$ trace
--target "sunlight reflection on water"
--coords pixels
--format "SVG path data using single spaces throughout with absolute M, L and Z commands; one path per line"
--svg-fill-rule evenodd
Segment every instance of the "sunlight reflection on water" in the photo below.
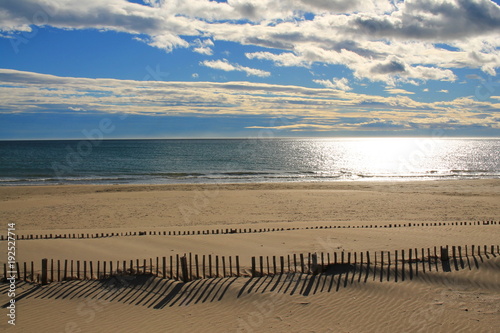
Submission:
M 332 139 L 269 139 L 167 140 L 117 140 L 103 141 L 85 156 L 74 156 L 79 141 L 0 142 L 0 184 L 6 185 L 25 184 L 67 183 L 197 183 L 355 180 L 367 179 L 377 180 L 500 178 L 500 139 L 422 138 L 336 138 Z

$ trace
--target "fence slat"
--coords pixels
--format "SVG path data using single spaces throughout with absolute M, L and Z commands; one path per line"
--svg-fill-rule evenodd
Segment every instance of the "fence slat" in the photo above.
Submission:
M 219 257 L 217 254 L 215 258 L 216 272 L 216 277 L 219 277 Z
M 51 259 L 50 268 L 50 281 L 53 282 L 54 282 L 54 261 L 55 260 Z M 51 237 L 52 239 L 52 234 Z
M 162 273 L 163 279 L 166 279 L 166 258 L 164 255 L 162 258 Z
M 184 282 L 188 282 L 189 280 L 187 263 L 187 259 L 185 255 L 180 258 L 180 262 L 182 267 L 182 281 Z
M 209 255 L 208 260 L 209 258 L 208 262 L 209 260 L 208 264 L 209 268 L 209 278 L 212 278 L 213 276 L 213 272 L 212 259 L 212 255 Z
M 47 273 L 48 259 L 44 258 L 43 260 L 42 258 L 41 269 L 41 283 L 42 285 L 46 285 L 48 284 L 47 277 Z
M 252 277 L 255 277 L 256 275 L 256 262 L 255 257 L 252 257 L 251 262 L 252 266 L 252 270 L 251 271 Z
M 239 277 L 240 277 L 240 271 L 239 256 L 236 256 L 236 276 Z
M 196 274 L 196 279 L 199 279 L 200 278 L 199 269 L 199 263 L 198 256 L 196 253 L 195 258 Z
M 207 278 L 206 277 L 206 257 L 204 254 L 202 257 L 202 271 L 203 279 Z

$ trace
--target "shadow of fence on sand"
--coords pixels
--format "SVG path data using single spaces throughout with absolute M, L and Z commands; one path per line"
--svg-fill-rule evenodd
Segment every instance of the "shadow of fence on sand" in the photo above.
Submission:
M 117 275 L 98 280 L 75 280 L 53 283 L 43 286 L 22 281 L 17 283 L 18 292 L 16 296 L 16 302 L 22 302 L 26 299 L 75 300 L 85 300 L 100 302 L 114 302 L 156 309 L 207 303 L 218 302 L 227 297 L 241 298 L 251 294 L 262 294 L 267 292 L 285 295 L 311 296 L 320 293 L 331 293 L 359 285 L 370 283 L 408 283 L 414 280 L 425 280 L 428 275 L 447 276 L 447 272 L 477 269 L 489 259 L 497 258 L 498 254 L 475 255 L 442 261 L 420 263 L 420 269 L 418 263 L 398 263 L 356 264 L 342 264 L 330 265 L 316 274 L 297 272 L 251 277 L 226 277 L 199 279 L 185 283 L 169 279 L 161 279 L 151 274 L 135 275 Z M 0 294 L 8 294 L 9 284 L 0 284 Z M 1 305 L 4 309 L 9 303 Z M 428 269 L 434 265 L 433 270 Z

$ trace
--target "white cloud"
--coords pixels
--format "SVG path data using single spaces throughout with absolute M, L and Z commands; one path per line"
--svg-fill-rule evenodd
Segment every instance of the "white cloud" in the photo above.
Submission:
M 493 77 L 500 66 L 500 6 L 489 0 L 408 0 L 404 1 L 370 0 L 230 0 L 226 3 L 206 0 L 148 0 L 145 6 L 122 0 L 45 0 L 6 1 L 0 3 L 0 37 L 8 38 L 16 46 L 33 33 L 32 26 L 51 26 L 63 29 L 94 29 L 129 33 L 152 46 L 171 52 L 177 48 L 186 48 L 190 46 L 185 37 L 196 38 L 191 47 L 191 51 L 212 56 L 213 41 L 221 40 L 273 49 L 272 53 L 267 51 L 247 53 L 249 59 L 270 61 L 279 66 L 295 66 L 310 67 L 314 62 L 347 66 L 356 78 L 384 82 L 392 86 L 400 82 L 416 84 L 430 80 L 456 81 L 455 68 L 476 68 Z M 249 75 L 265 76 L 263 71 L 248 68 Z M 304 13 L 311 13 L 312 19 L 306 20 Z
M 248 126 L 244 128 L 251 129 L 266 129 L 281 130 L 302 131 L 309 130 L 318 131 L 322 131 L 335 130 L 337 126 L 333 125 L 310 124 L 304 124 L 301 123 L 297 124 L 288 125 L 272 126 Z
M 324 86 L 328 88 L 341 90 L 346 91 L 352 90 L 353 89 L 349 86 L 349 82 L 347 78 L 343 78 L 337 79 L 339 78 L 334 78 L 331 80 L 314 80 L 314 82 Z
M 500 108 L 499 99 L 481 102 L 470 98 L 460 98 L 453 100 L 430 103 L 416 101 L 406 95 L 384 97 L 331 89 L 244 82 L 228 82 L 224 83 L 206 82 L 135 81 L 129 80 L 76 78 L 64 77 L 5 69 L 0 69 L 0 114 L 13 113 L 64 113 L 71 112 L 100 113 L 121 113 L 160 116 L 241 116 L 284 117 L 298 120 L 283 125 L 285 130 L 338 130 L 375 129 L 379 128 L 403 130 L 414 128 L 428 128 L 442 125 L 447 128 L 470 127 L 500 128 L 497 115 Z
M 247 58 L 252 59 L 267 60 L 272 61 L 278 66 L 282 66 L 289 67 L 293 66 L 304 67 L 309 67 L 311 64 L 311 62 L 301 58 L 293 53 L 288 52 L 279 54 L 275 54 L 268 52 L 255 52 L 253 53 L 247 53 L 245 54 Z
M 148 40 L 143 40 L 149 45 L 161 49 L 165 50 L 167 52 L 171 52 L 175 48 L 183 47 L 184 49 L 190 45 L 186 41 L 178 36 L 169 33 L 165 33 L 167 34 L 153 36 Z
M 213 53 L 212 46 L 213 48 L 214 44 L 210 39 L 203 40 L 197 39 L 191 44 L 194 46 L 193 49 L 194 52 L 206 55 L 212 55 Z
M 202 65 L 210 68 L 215 69 L 226 71 L 238 71 L 245 72 L 249 76 L 253 76 L 266 77 L 271 76 L 269 72 L 257 69 L 242 66 L 238 64 L 231 64 L 225 59 L 221 60 L 215 60 L 211 61 L 207 60 L 199 63 Z
M 445 89 L 441 89 L 443 90 L 439 90 L 438 92 L 443 93 L 449 93 L 449 91 Z
M 402 94 L 416 94 L 413 92 L 402 89 L 392 88 L 386 88 L 385 91 L 391 94 L 401 95 Z

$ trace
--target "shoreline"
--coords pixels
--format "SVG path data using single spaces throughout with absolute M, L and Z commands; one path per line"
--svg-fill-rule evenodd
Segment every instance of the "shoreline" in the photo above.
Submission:
M 387 184 L 392 183 L 396 184 L 403 183 L 416 183 L 414 184 L 437 182 L 448 182 L 452 183 L 459 182 L 500 182 L 500 177 L 485 178 L 457 179 L 443 179 L 439 178 L 431 179 L 369 179 L 367 176 L 367 179 L 358 179 L 326 180 L 312 181 L 308 180 L 304 181 L 300 180 L 292 181 L 270 181 L 236 182 L 232 182 L 182 183 L 167 183 L 163 184 L 151 183 L 127 183 L 105 184 L 101 183 L 89 184 L 73 184 L 69 183 L 47 184 L 6 185 L 0 185 L 0 189 L 6 188 L 41 187 L 90 187 L 94 186 L 105 187 L 128 187 L 166 187 L 189 186 L 244 186 L 267 185 L 271 186 L 276 185 L 288 185 L 292 186 L 307 185 L 321 185 L 325 186 L 350 183 L 355 184 L 365 183 L 374 184 Z
M 479 181 L 500 180 L 498 175 L 483 177 L 474 176 L 468 177 L 459 176 L 453 177 L 449 175 L 437 176 L 406 176 L 408 177 L 390 176 L 357 176 L 360 178 L 347 178 L 327 177 L 317 180 L 313 178 L 309 178 L 305 180 L 300 179 L 280 180 L 261 180 L 257 179 L 239 181 L 229 178 L 216 178 L 211 181 L 204 181 L 190 182 L 189 180 L 181 181 L 175 181 L 175 180 L 164 182 L 159 181 L 155 182 L 150 181 L 124 182 L 94 182 L 74 181 L 62 182 L 54 180 L 49 181 L 43 180 L 31 180 L 24 182 L 20 180 L 4 181 L 0 182 L 0 188 L 7 187 L 24 187 L 47 186 L 155 186 L 208 185 L 235 185 L 258 184 L 299 184 L 308 183 L 315 184 L 371 182 L 378 183 L 422 182 L 445 181 Z

